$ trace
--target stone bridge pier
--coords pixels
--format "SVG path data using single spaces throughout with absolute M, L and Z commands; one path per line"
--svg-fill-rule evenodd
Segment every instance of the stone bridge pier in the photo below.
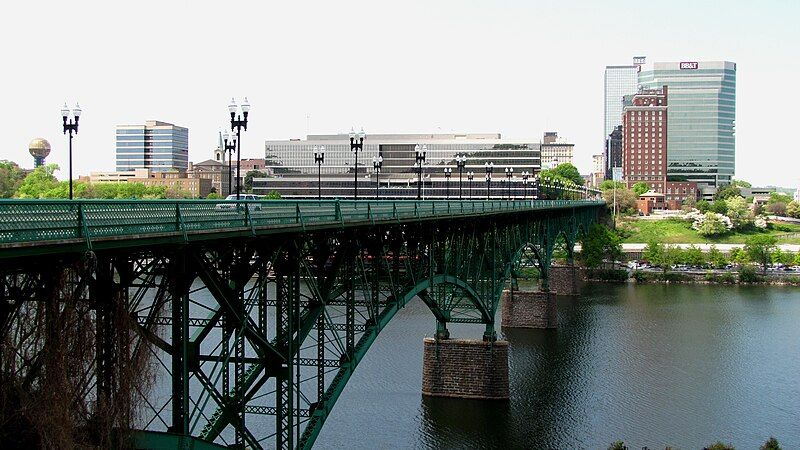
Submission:
M 543 279 L 539 290 L 518 290 L 513 287 L 517 284 L 512 282 L 512 288 L 503 292 L 501 303 L 502 327 L 518 328 L 557 329 L 558 323 L 556 296 L 575 296 L 579 295 L 583 279 L 581 269 L 573 264 L 566 265 L 551 265 L 547 272 L 547 278 Z
M 422 394 L 428 396 L 503 400 L 509 398 L 508 341 L 500 341 L 457 339 L 444 339 L 424 338 Z

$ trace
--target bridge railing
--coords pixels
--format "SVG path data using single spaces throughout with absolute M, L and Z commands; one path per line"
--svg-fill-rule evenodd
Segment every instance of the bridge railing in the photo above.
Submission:
M 358 222 L 408 221 L 436 217 L 467 216 L 515 211 L 552 209 L 602 203 L 590 200 L 512 200 L 452 201 L 366 200 L 275 200 L 253 201 L 193 200 L 0 200 L 0 245 L 78 239 L 89 241 L 100 238 L 125 237 L 133 238 L 180 233 L 185 237 L 198 232 L 212 232 L 218 230 L 261 230 L 271 228 L 301 228 L 323 226 L 341 226 Z

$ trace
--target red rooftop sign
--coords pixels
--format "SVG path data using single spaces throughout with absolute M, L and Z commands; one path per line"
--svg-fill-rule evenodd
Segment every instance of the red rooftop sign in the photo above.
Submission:
M 681 62 L 680 64 L 680 68 L 681 70 L 688 69 L 698 69 L 698 62 Z

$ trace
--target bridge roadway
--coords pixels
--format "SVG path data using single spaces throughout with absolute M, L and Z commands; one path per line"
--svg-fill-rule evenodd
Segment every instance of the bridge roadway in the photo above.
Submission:
M 472 323 L 484 326 L 483 341 L 495 342 L 495 315 L 504 288 L 522 263 L 539 266 L 546 289 L 552 250 L 561 239 L 570 253 L 580 233 L 596 221 L 606 205 L 598 200 L 456 201 L 281 200 L 241 202 L 172 200 L 118 201 L 0 200 L 0 301 L 0 329 L 4 355 L 16 356 L 0 359 L 0 372 L 12 378 L 44 381 L 52 352 L 69 356 L 82 349 L 93 348 L 91 359 L 76 358 L 85 377 L 62 379 L 66 409 L 81 405 L 74 425 L 79 428 L 89 423 L 109 430 L 137 423 L 142 429 L 140 446 L 193 441 L 197 447 L 217 444 L 243 447 L 310 448 L 354 369 L 382 329 L 405 303 L 418 296 L 431 309 L 438 339 L 448 339 L 447 323 Z M 68 336 L 81 323 L 95 328 L 81 345 L 48 333 Z M 145 377 L 133 376 L 141 365 L 152 368 L 158 386 L 148 391 Z M 105 447 L 112 443 L 101 435 L 93 442 Z M 102 414 L 110 409 L 124 414 Z

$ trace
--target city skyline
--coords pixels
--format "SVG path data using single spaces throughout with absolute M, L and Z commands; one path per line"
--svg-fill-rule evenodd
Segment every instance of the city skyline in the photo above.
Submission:
M 793 168 L 800 160 L 790 143 L 791 115 L 783 112 L 798 98 L 795 91 L 782 92 L 780 102 L 771 95 L 771 86 L 800 74 L 800 66 L 787 43 L 800 39 L 790 20 L 800 12 L 798 5 L 775 1 L 770 9 L 734 1 L 721 10 L 694 4 L 694 15 L 685 15 L 680 3 L 665 11 L 650 7 L 630 12 L 620 4 L 602 11 L 579 7 L 583 2 L 539 8 L 518 2 L 503 6 L 453 3 L 410 3 L 397 11 L 366 3 L 359 7 L 318 4 L 314 15 L 295 5 L 245 7 L 231 32 L 239 46 L 232 54 L 226 40 L 206 31 L 219 26 L 216 8 L 203 5 L 161 5 L 159 17 L 149 15 L 146 1 L 122 23 L 95 19 L 112 10 L 100 4 L 64 5 L 50 2 L 43 6 L 53 12 L 39 19 L 41 7 L 16 4 L 8 9 L 0 34 L 7 42 L 23 34 L 29 41 L 25 47 L 10 47 L 6 57 L 11 67 L 26 68 L 9 72 L 6 82 L 9 100 L 0 118 L 10 132 L 2 157 L 28 166 L 27 142 L 41 136 L 53 145 L 48 161 L 58 163 L 66 174 L 66 139 L 60 131 L 59 106 L 79 102 L 84 112 L 74 144 L 75 174 L 114 168 L 114 126 L 157 118 L 190 128 L 189 160 L 207 159 L 228 119 L 226 108 L 231 96 L 248 97 L 253 106 L 250 129 L 243 134 L 242 157 L 261 157 L 264 141 L 340 132 L 363 126 L 367 134 L 384 132 L 429 133 L 465 130 L 472 132 L 498 131 L 512 140 L 532 139 L 554 129 L 575 144 L 575 163 L 584 174 L 591 170 L 591 155 L 602 152 L 603 72 L 607 65 L 628 64 L 632 55 L 645 55 L 649 61 L 731 60 L 737 63 L 736 177 L 761 185 L 772 184 L 795 188 L 799 180 Z M 134 67 L 104 56 L 117 51 L 148 51 L 149 64 Z M 553 37 L 565 17 L 578 27 L 569 39 Z M 42 21 L 41 31 L 28 37 L 21 27 L 30 16 Z M 626 16 L 636 17 L 638 33 L 620 26 Z M 153 25 L 146 35 L 132 29 L 146 17 Z M 738 30 L 753 27 L 764 30 L 759 36 L 746 36 Z M 359 27 L 329 27 L 330 23 L 345 24 L 358 21 Z M 162 26 L 184 16 L 174 29 Z M 533 56 L 547 48 L 548 58 Z M 56 43 L 70 42 L 69 52 Z M 717 20 L 711 22 L 703 18 L 712 13 Z M 525 26 L 535 17 L 537 27 Z M 402 35 L 386 31 L 406 29 Z M 671 22 L 669 30 L 657 24 Z M 572 98 L 582 99 L 577 109 Z M 49 70 L 29 70 L 43 65 Z

